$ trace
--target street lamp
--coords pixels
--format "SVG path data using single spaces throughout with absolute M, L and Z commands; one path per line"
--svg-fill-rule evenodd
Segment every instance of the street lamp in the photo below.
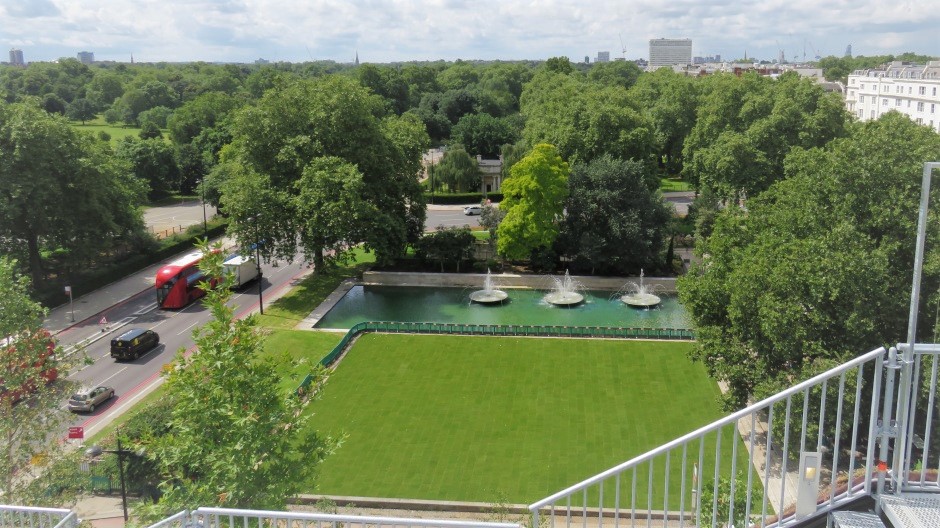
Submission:
M 141 452 L 135 453 L 128 450 L 122 449 L 119 435 L 117 441 L 117 449 L 113 450 L 104 449 L 97 445 L 92 446 L 86 450 L 86 455 L 92 458 L 96 458 L 103 453 L 110 453 L 118 455 L 119 477 L 120 479 L 121 493 L 124 519 L 126 523 L 129 517 L 128 514 L 126 490 L 124 470 L 124 456 L 134 454 L 138 456 L 142 456 Z
M 207 237 L 207 221 L 206 210 L 205 197 L 204 180 L 200 179 L 196 182 L 200 189 L 201 195 L 201 199 L 203 211 L 204 223 L 204 236 Z
M 259 312 L 262 316 L 264 314 L 263 310 L 262 281 L 263 277 L 260 262 L 260 247 L 259 232 L 257 220 L 260 215 L 247 218 L 248 223 L 253 224 L 254 232 L 254 248 L 255 250 L 258 288 L 259 306 Z

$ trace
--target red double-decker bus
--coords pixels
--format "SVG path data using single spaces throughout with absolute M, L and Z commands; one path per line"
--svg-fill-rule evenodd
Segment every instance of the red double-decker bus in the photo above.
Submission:
M 202 258 L 202 252 L 193 252 L 161 267 L 156 274 L 155 285 L 159 307 L 170 309 L 184 307 L 193 301 L 203 296 L 205 292 L 198 285 L 206 277 L 198 267 L 198 265 Z

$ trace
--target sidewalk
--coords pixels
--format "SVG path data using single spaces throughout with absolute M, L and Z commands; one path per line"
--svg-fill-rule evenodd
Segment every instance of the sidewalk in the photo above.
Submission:
M 88 522 L 92 527 L 99 528 L 117 528 L 125 526 L 123 514 L 122 500 L 119 493 L 107 496 L 87 496 L 78 501 L 72 509 L 78 516 L 82 520 Z
M 50 310 L 44 322 L 44 327 L 54 334 L 60 333 L 80 323 L 93 318 L 100 319 L 101 315 L 107 316 L 107 310 L 146 290 L 153 289 L 155 276 L 162 263 L 158 263 L 82 296 L 74 299 L 71 306 L 67 299 L 65 303 Z

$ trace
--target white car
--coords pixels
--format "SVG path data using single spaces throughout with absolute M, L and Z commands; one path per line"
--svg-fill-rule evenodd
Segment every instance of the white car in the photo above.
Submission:
M 473 206 L 468 206 L 464 208 L 464 214 L 468 216 L 477 215 L 481 215 L 482 211 L 482 207 L 478 205 L 471 205 Z

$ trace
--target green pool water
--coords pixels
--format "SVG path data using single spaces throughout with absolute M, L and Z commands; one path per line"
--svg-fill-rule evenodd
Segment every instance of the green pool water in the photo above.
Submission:
M 376 286 L 355 286 L 316 324 L 317 328 L 349 328 L 361 321 L 430 322 L 441 323 L 627 327 L 636 328 L 662 328 L 689 329 L 690 325 L 687 313 L 674 296 L 662 296 L 663 302 L 659 307 L 650 310 L 632 308 L 622 303 L 614 292 L 582 291 L 586 302 L 569 308 L 553 306 L 542 299 L 549 291 L 506 289 L 510 299 L 500 305 L 483 305 L 469 302 L 469 294 L 480 288 L 451 288 Z

